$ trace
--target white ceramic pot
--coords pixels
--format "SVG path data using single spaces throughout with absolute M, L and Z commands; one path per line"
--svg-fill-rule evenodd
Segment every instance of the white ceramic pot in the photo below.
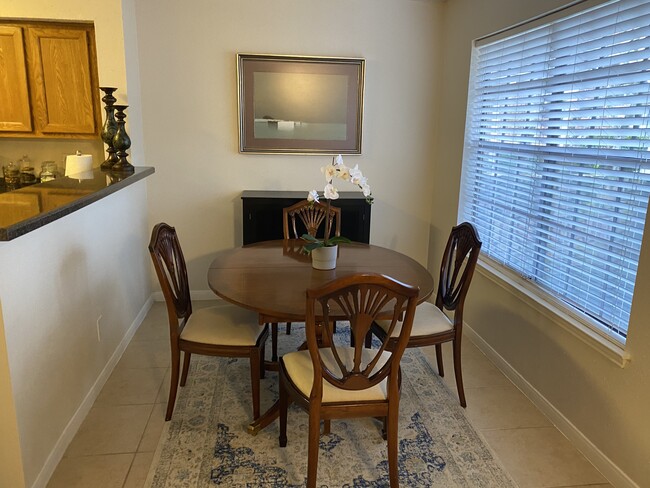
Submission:
M 338 245 L 328 247 L 322 247 L 311 250 L 312 264 L 313 269 L 328 270 L 335 269 L 336 265 L 336 261 L 338 252 Z

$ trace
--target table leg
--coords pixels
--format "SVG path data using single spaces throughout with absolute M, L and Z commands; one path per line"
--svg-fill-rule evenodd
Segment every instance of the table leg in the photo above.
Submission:
M 252 435 L 257 435 L 258 432 L 270 424 L 278 418 L 280 410 L 279 405 L 279 400 L 277 400 L 268 410 L 259 417 L 250 423 L 247 428 L 247 432 Z M 279 367 L 277 351 L 278 329 L 278 322 L 271 322 L 272 346 L 272 354 L 271 361 L 264 361 L 264 367 L 266 371 L 278 371 Z M 301 345 L 300 349 L 307 349 L 306 342 Z
M 272 324 L 271 322 L 272 336 L 272 362 L 277 362 L 278 358 L 277 354 L 278 332 L 278 324 L 277 322 L 273 322 Z
M 264 367 L 265 371 L 278 371 L 279 369 L 278 362 L 276 361 L 264 361 Z
M 279 417 L 280 410 L 279 405 L 279 400 L 277 400 L 267 411 L 248 425 L 247 432 L 252 435 L 256 435 L 262 429 L 269 425 Z

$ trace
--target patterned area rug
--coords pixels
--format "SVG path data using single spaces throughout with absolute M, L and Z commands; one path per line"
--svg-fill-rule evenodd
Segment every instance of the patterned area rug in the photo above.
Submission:
M 308 416 L 306 412 L 293 405 L 289 410 L 287 448 L 278 447 L 278 421 L 252 437 L 245 430 L 251 416 L 248 360 L 243 359 L 227 359 L 193 356 L 187 386 L 180 389 L 172 420 L 166 424 L 145 486 L 153 488 L 208 487 L 303 487 L 306 481 Z M 455 395 L 448 391 L 419 349 L 407 350 L 402 360 L 403 379 L 400 406 L 399 445 L 399 474 L 401 487 L 516 487 L 467 420 Z M 317 485 L 322 488 L 347 487 L 385 487 L 389 485 L 385 443 L 381 436 L 381 423 L 373 419 L 332 420 L 331 434 L 321 437 Z M 280 351 L 294 350 L 304 340 L 304 324 L 292 324 L 292 335 L 280 334 Z M 262 382 L 262 410 L 268 408 L 277 397 L 277 373 L 270 372 Z

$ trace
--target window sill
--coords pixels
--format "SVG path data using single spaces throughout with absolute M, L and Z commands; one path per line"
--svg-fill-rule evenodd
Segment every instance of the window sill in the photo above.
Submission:
M 477 271 L 482 275 L 526 303 L 561 327 L 623 369 L 631 359 L 630 354 L 625 351 L 624 347 L 598 332 L 578 318 L 566 307 L 559 302 L 554 301 L 552 297 L 547 297 L 541 290 L 537 290 L 524 280 L 499 268 L 483 259 L 479 259 Z

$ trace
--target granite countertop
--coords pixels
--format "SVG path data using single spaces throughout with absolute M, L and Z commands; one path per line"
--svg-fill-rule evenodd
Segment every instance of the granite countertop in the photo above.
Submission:
M 140 180 L 154 173 L 155 169 L 151 167 L 136 167 L 134 173 L 128 174 L 122 174 L 102 171 L 98 169 L 92 170 L 92 175 L 84 173 L 85 179 L 79 179 L 72 177 L 60 177 L 53 180 L 28 186 L 8 192 L 0 193 L 0 241 L 6 241 L 14 239 L 80 209 Z

